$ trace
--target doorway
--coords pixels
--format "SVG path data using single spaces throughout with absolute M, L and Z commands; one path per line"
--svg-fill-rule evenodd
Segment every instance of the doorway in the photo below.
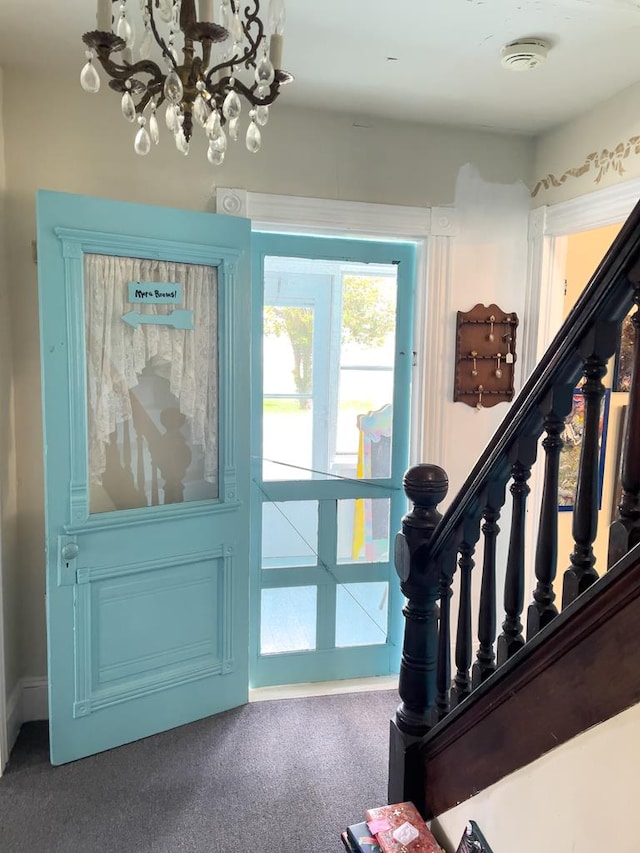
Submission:
M 411 340 L 415 255 L 414 245 L 254 233 L 253 264 L 252 526 L 251 687 L 385 675 L 398 671 L 402 632 L 401 601 L 392 577 L 392 540 L 407 505 L 400 482 L 408 463 L 412 353 Z

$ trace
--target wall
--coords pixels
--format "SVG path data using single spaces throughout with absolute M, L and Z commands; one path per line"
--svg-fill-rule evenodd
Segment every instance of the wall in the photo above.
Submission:
M 81 92 L 77 79 L 61 81 L 6 74 L 5 122 L 7 147 L 9 264 L 14 300 L 13 310 L 18 456 L 21 474 L 19 491 L 23 673 L 34 677 L 46 673 L 43 556 L 43 480 L 37 298 L 37 275 L 30 248 L 35 234 L 34 192 L 44 188 L 196 210 L 210 210 L 214 183 L 263 192 L 409 205 L 452 204 L 459 167 L 471 161 L 486 181 L 528 181 L 534 143 L 527 138 L 372 120 L 367 127 L 355 127 L 350 115 L 292 110 L 277 104 L 265 129 L 263 151 L 254 156 L 239 146 L 230 150 L 228 163 L 217 169 L 206 162 L 204 139 L 197 135 L 192 153 L 186 158 L 179 154 L 161 125 L 161 144 L 143 161 L 132 152 L 135 129 L 121 118 L 118 96 L 106 88 L 96 96 Z
M 442 354 L 448 375 L 441 409 L 449 424 L 443 464 L 449 476 L 450 488 L 448 500 L 452 499 L 470 472 L 469 460 L 475 463 L 508 411 L 507 402 L 476 410 L 476 399 L 471 400 L 471 406 L 461 402 L 453 403 L 453 384 L 455 368 L 455 353 L 456 315 L 458 311 L 468 311 L 480 302 L 487 306 L 494 302 L 504 313 L 515 313 L 519 319 L 516 347 L 521 354 L 524 327 L 528 321 L 525 315 L 528 223 L 530 206 L 528 189 L 522 181 L 508 183 L 488 182 L 470 165 L 460 170 L 456 186 L 455 202 L 457 233 L 452 250 L 452 263 L 449 302 L 451 351 Z M 514 368 L 514 385 L 516 394 L 522 382 L 522 362 L 517 359 Z M 497 340 L 494 351 L 506 354 L 506 344 L 498 337 L 506 331 L 501 327 L 496 329 Z
M 6 249 L 7 218 L 6 211 L 7 178 L 5 166 L 4 126 L 3 117 L 3 72 L 0 68 L 0 560 L 2 568 L 2 588 L 0 596 L 0 605 L 3 604 L 6 692 L 9 697 L 17 682 L 20 672 L 18 645 L 18 581 L 16 551 L 16 462 L 14 420 L 11 337 L 10 280 L 7 272 Z
M 640 101 L 640 84 L 634 84 L 606 102 L 573 120 L 540 136 L 536 142 L 532 187 L 534 205 L 552 204 L 573 198 L 640 176 L 640 113 L 637 106 Z
M 455 851 L 467 821 L 471 818 L 478 823 L 494 853 L 537 853 L 543 849 L 558 853 L 598 853 L 605 850 L 614 850 L 618 853 L 635 853 L 638 849 L 636 803 L 638 786 L 637 769 L 640 758 L 640 704 L 584 733 L 441 816 L 431 825 L 435 835 L 449 853 Z
M 620 229 L 621 224 L 571 235 L 567 239 L 567 249 L 565 273 L 566 287 L 563 319 L 567 316 Z M 597 571 L 601 574 L 606 570 L 608 546 L 608 530 L 611 519 L 611 508 L 616 478 L 616 452 L 622 406 L 627 404 L 628 394 L 612 392 L 610 398 L 607 438 L 605 444 L 605 466 L 601 507 L 598 518 L 598 533 L 594 546 Z M 569 556 L 573 550 L 572 522 L 573 512 L 559 512 L 558 537 L 559 575 L 569 566 Z M 614 363 L 613 358 L 609 365 L 607 374 L 603 381 L 607 388 L 611 388 Z

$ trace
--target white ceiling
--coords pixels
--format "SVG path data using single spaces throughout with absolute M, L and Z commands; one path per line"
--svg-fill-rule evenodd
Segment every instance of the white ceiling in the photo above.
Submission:
M 454 124 L 535 134 L 568 120 L 640 80 L 640 0 L 287 0 L 284 65 L 297 79 L 281 95 L 281 103 L 349 111 L 354 117 L 381 116 L 424 122 Z M 42 75 L 65 74 L 76 85 L 83 60 L 82 32 L 95 28 L 95 0 L 0 0 L 0 67 L 35 67 Z M 547 61 L 535 71 L 517 73 L 500 67 L 501 48 L 517 37 L 542 37 L 552 45 Z

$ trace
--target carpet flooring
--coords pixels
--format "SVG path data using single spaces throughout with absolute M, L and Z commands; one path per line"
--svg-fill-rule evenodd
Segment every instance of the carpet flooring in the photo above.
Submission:
M 0 780 L 0 852 L 5 853 L 237 853 L 327 853 L 344 851 L 339 836 L 347 824 L 362 820 L 366 808 L 386 803 L 389 721 L 399 701 L 393 690 L 258 702 L 58 768 L 49 765 L 47 727 L 43 722 L 24 725 L 4 776 Z

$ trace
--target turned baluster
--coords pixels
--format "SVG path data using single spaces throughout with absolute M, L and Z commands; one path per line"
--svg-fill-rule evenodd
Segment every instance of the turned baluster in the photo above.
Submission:
M 448 491 L 448 478 L 443 469 L 435 465 L 422 464 L 408 470 L 403 481 L 405 492 L 413 504 L 413 509 L 403 518 L 402 531 L 396 536 L 395 565 L 401 581 L 401 589 L 408 602 L 403 611 L 406 620 L 399 679 L 400 704 L 395 714 L 395 724 L 401 733 L 416 736 L 424 735 L 437 721 L 436 694 L 436 665 L 438 642 L 438 611 L 437 602 L 440 592 L 437 566 L 428 559 L 427 546 L 441 515 L 436 508 Z
M 496 634 L 496 544 L 499 531 L 498 520 L 505 501 L 506 484 L 502 482 L 493 482 L 486 487 L 483 497 L 484 508 L 482 515 L 484 522 L 482 529 L 484 540 L 484 549 L 478 631 L 479 646 L 472 672 L 472 689 L 475 689 L 495 671 L 495 661 L 494 646 Z
M 636 310 L 631 320 L 634 337 L 631 383 L 623 444 L 621 486 L 622 484 L 622 497 L 618 508 L 619 516 L 611 525 L 609 542 L 608 567 L 612 566 L 640 541 L 640 315 L 640 283 L 636 282 L 635 299 Z
M 437 688 L 436 703 L 438 711 L 438 718 L 442 719 L 448 714 L 450 707 L 451 669 L 451 632 L 450 619 L 451 587 L 456 565 L 457 547 L 454 545 L 444 551 L 439 561 L 440 593 L 440 608 L 437 671 Z
M 497 646 L 497 656 L 498 666 L 502 665 L 524 645 L 525 641 L 522 632 L 521 616 L 524 605 L 526 500 L 530 490 L 527 482 L 531 474 L 531 468 L 537 456 L 537 436 L 522 436 L 514 445 L 509 455 L 512 466 L 512 483 L 510 490 L 513 497 L 511 523 L 504 594 L 505 618 Z
M 584 402 L 584 423 L 572 527 L 574 546 L 570 559 L 571 566 L 564 572 L 562 604 L 563 609 L 596 581 L 599 576 L 595 568 L 596 561 L 593 546 L 597 533 L 599 494 L 599 428 L 601 413 L 601 404 L 605 391 L 602 379 L 606 373 L 606 363 L 615 351 L 617 328 L 615 323 L 597 323 L 579 348 L 583 361 L 583 373 L 585 381 L 582 387 Z
M 542 443 L 545 453 L 545 472 L 535 559 L 536 588 L 533 594 L 533 601 L 529 606 L 527 616 L 527 640 L 529 640 L 558 615 L 558 610 L 554 603 L 555 597 L 553 586 L 557 570 L 558 544 L 558 497 L 560 454 L 563 446 L 562 433 L 564 429 L 565 419 L 571 411 L 573 388 L 570 384 L 553 389 L 541 406 L 546 436 Z
M 462 540 L 459 550 L 460 556 L 458 564 L 460 571 L 460 593 L 456 639 L 455 660 L 457 670 L 450 696 L 451 706 L 455 707 L 465 700 L 471 691 L 471 683 L 470 670 L 472 659 L 472 617 L 471 586 L 472 572 L 475 564 L 473 558 L 475 547 L 480 535 L 480 517 L 469 515 L 463 525 Z

